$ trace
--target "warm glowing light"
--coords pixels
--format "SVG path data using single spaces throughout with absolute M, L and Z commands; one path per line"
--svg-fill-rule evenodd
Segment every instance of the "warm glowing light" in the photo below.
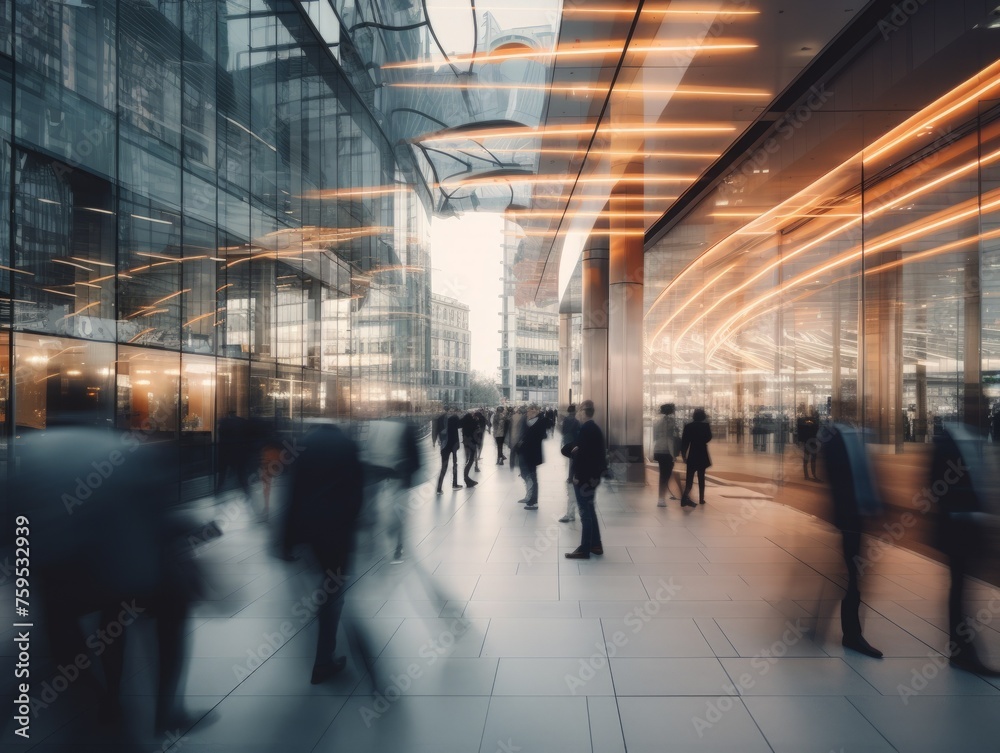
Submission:
M 717 152 L 650 151 L 639 149 L 630 151 L 618 150 L 592 149 L 548 148 L 531 147 L 515 148 L 495 148 L 491 147 L 489 151 L 495 154 L 519 154 L 517 153 L 548 155 L 587 155 L 591 157 L 600 157 L 604 156 L 617 157 L 693 159 L 715 159 L 721 155 Z M 469 149 L 468 145 L 451 147 L 445 146 L 437 147 L 442 150 L 455 149 Z
M 600 47 L 564 47 L 549 51 L 523 48 L 503 49 L 464 55 L 450 55 L 449 60 L 453 65 L 488 64 L 523 59 L 555 59 L 597 57 L 622 54 L 625 40 L 608 40 Z M 664 53 L 695 53 L 703 51 L 720 52 L 739 52 L 757 49 L 759 45 L 752 42 L 720 41 L 713 41 L 691 44 L 661 45 L 629 45 L 627 52 L 633 54 L 641 54 L 652 55 Z M 389 63 L 382 66 L 384 70 L 407 70 L 441 67 L 442 62 L 438 60 L 422 60 Z
M 489 138 L 513 138 L 517 137 L 536 138 L 559 138 L 577 136 L 591 136 L 596 129 L 592 124 L 582 126 L 551 126 L 536 128 L 521 126 L 509 128 L 499 128 L 428 134 L 414 139 L 422 143 L 434 143 L 452 141 L 464 141 Z M 601 134 L 639 134 L 648 136 L 669 135 L 733 133 L 736 129 L 735 125 L 715 124 L 693 124 L 663 125 L 639 123 L 631 126 L 602 126 L 596 130 Z
M 52 259 L 53 263 L 61 264 L 78 268 L 87 272 L 91 272 L 95 270 L 93 270 L 85 266 L 76 263 L 58 259 Z
M 555 93 L 582 94 L 607 94 L 609 89 L 605 86 L 582 84 L 499 83 L 464 82 L 459 80 L 448 82 L 400 82 L 387 84 L 391 88 L 420 89 L 510 90 L 545 91 Z M 666 95 L 680 97 L 712 97 L 722 98 L 741 97 L 767 99 L 773 97 L 772 92 L 764 90 L 716 87 L 697 87 L 680 86 L 672 88 L 640 87 L 616 90 L 616 93 L 647 96 Z
M 569 183 L 614 185 L 626 183 L 652 184 L 683 183 L 690 183 L 698 178 L 694 175 L 668 175 L 645 174 L 636 176 L 630 175 L 623 175 L 618 177 L 608 176 L 531 176 L 516 175 L 507 177 L 501 176 L 471 177 L 450 179 L 438 185 L 442 188 L 449 188 L 457 186 L 521 184 L 534 185 L 561 185 Z
M 74 294 L 72 294 L 47 288 L 43 288 L 41 289 L 47 292 L 64 296 L 72 298 L 78 297 Z

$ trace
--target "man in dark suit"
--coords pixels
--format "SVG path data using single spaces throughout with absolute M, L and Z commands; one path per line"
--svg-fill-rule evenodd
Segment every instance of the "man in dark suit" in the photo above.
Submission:
M 518 460 L 521 469 L 521 473 L 526 485 L 526 497 L 521 501 L 526 503 L 525 510 L 537 510 L 538 494 L 537 465 L 543 464 L 542 443 L 546 436 L 546 426 L 544 420 L 541 416 L 537 405 L 530 405 L 527 410 L 525 423 L 518 441 Z
M 343 431 L 331 424 L 323 424 L 310 431 L 302 441 L 304 448 L 294 466 L 294 477 L 289 503 L 284 543 L 287 552 L 296 544 L 307 544 L 321 579 L 320 587 L 329 597 L 317 607 L 319 627 L 316 655 L 311 680 L 314 685 L 320 683 L 341 671 L 346 665 L 346 657 L 334 657 L 337 630 L 343 606 L 343 583 L 348 569 L 357 519 L 363 500 L 363 470 L 356 445 Z
M 581 520 L 582 533 L 580 546 L 576 550 L 565 555 L 569 559 L 589 559 L 591 554 L 602 555 L 603 549 L 595 505 L 596 490 L 607 467 L 604 436 L 598 425 L 594 422 L 595 406 L 593 400 L 585 400 L 580 405 L 583 421 L 577 437 L 576 445 L 571 452 L 573 485 Z

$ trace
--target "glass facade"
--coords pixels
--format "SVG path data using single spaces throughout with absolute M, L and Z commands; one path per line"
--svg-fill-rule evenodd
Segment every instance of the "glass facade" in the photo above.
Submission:
M 372 110 L 308 14 L 291 0 L 94 0 L 85 4 L 21 0 L 0 5 L 0 451 L 5 464 L 21 433 L 43 429 L 56 413 L 85 409 L 103 424 L 179 439 L 186 453 L 183 474 L 187 483 L 211 474 L 213 436 L 219 418 L 229 412 L 273 420 L 289 432 L 312 416 L 343 417 L 423 410 L 430 378 L 429 195 L 402 170 Z
M 468 306 L 450 297 L 432 294 L 431 347 L 431 361 L 432 365 L 430 398 L 436 409 L 448 404 L 453 404 L 461 408 L 467 407 L 471 366 L 471 333 L 469 327 L 470 310 Z
M 716 471 L 799 478 L 801 455 L 793 446 L 797 422 L 808 415 L 859 424 L 867 430 L 878 461 L 903 467 L 929 462 L 930 442 L 944 421 L 966 421 L 986 434 L 1000 408 L 1000 350 L 996 331 L 1000 290 L 997 219 L 1000 208 L 1000 64 L 977 40 L 997 32 L 979 27 L 980 17 L 932 2 L 926 15 L 872 43 L 839 73 L 818 83 L 805 98 L 778 118 L 773 127 L 692 211 L 647 250 L 645 299 L 646 413 L 651 418 L 661 403 L 674 402 L 685 419 L 696 406 L 708 410 L 717 440 Z M 893 489 L 893 501 L 904 506 L 914 490 Z M 950 24 L 932 29 L 925 25 L 946 10 Z

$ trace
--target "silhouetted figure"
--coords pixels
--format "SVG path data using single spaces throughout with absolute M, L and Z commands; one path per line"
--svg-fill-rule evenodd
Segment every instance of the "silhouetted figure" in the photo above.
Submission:
M 675 406 L 671 403 L 666 403 L 660 406 L 660 415 L 653 427 L 653 455 L 659 467 L 658 507 L 666 507 L 666 501 L 665 497 L 669 492 L 669 482 L 673 476 L 680 496 L 684 498 L 684 493 L 681 487 L 679 476 L 674 477 L 674 462 L 677 451 L 677 444 L 678 434 L 675 414 Z M 678 499 L 671 494 L 670 499 Z
M 475 435 L 476 442 L 475 471 L 480 472 L 479 464 L 487 431 L 488 423 L 487 419 L 483 411 L 480 409 L 475 411 L 474 415 L 478 425 Z
M 521 474 L 526 486 L 526 497 L 519 501 L 525 503 L 525 510 L 537 510 L 539 494 L 538 489 L 537 467 L 544 462 L 542 448 L 542 444 L 546 436 L 546 426 L 545 421 L 536 405 L 532 405 L 527 408 L 525 421 L 520 435 L 517 441 L 517 451 Z
M 141 432 L 120 433 L 83 426 L 58 426 L 20 441 L 18 474 L 11 481 L 11 509 L 31 519 L 31 573 L 38 588 L 43 618 L 57 666 L 82 666 L 81 679 L 99 703 L 99 720 L 113 725 L 121 721 L 120 692 L 127 637 L 136 619 L 155 618 L 157 642 L 157 672 L 154 725 L 157 732 L 190 726 L 195 720 L 184 712 L 178 690 L 184 662 L 184 625 L 190 602 L 200 588 L 200 577 L 185 536 L 195 527 L 167 511 L 175 500 L 178 463 L 177 447 L 171 443 L 154 443 Z M 100 612 L 100 630 L 85 640 L 79 619 Z M 100 664 L 103 686 L 94 669 Z
M 334 657 L 337 630 L 343 606 L 343 582 L 348 572 L 358 515 L 363 501 L 363 469 L 355 443 L 339 428 L 331 424 L 322 424 L 311 430 L 301 441 L 302 449 L 295 465 L 284 539 L 286 551 L 296 544 L 306 544 L 312 554 L 313 564 L 320 576 L 320 589 L 330 595 L 317 608 L 319 626 L 316 653 L 311 680 L 312 684 L 318 684 L 340 672 L 346 665 L 346 657 Z
M 682 496 L 681 505 L 695 507 L 690 497 L 695 475 L 697 474 L 700 499 L 700 504 L 705 504 L 705 471 L 712 465 L 708 449 L 708 444 L 712 438 L 712 434 L 705 410 L 698 408 L 692 414 L 693 421 L 685 426 L 681 438 L 681 454 L 687 466 L 685 485 Z
M 492 431 L 497 449 L 497 465 L 503 465 L 506 456 L 504 452 L 504 445 L 507 423 L 506 414 L 503 407 L 498 407 L 493 415 L 492 422 Z
M 523 406 L 515 410 L 512 407 L 509 412 L 506 428 L 507 436 L 507 444 L 510 450 L 510 462 L 509 467 L 512 473 L 519 463 L 518 443 L 526 422 L 525 409 Z
M 573 483 L 581 520 L 581 543 L 575 551 L 564 554 L 567 559 L 588 559 L 592 555 L 603 555 L 603 548 L 599 525 L 596 513 L 596 494 L 602 475 L 607 468 L 605 445 L 602 431 L 594 421 L 595 406 L 592 400 L 585 400 L 579 405 L 584 419 L 580 428 L 576 444 L 571 448 Z
M 809 472 L 811 467 L 812 479 L 819 480 L 816 472 L 817 460 L 819 453 L 819 443 L 816 441 L 819 429 L 818 416 L 814 413 L 808 416 L 801 417 L 797 420 L 796 433 L 796 443 L 802 450 L 803 473 L 806 480 L 810 479 Z
M 452 406 L 436 420 L 432 432 L 432 443 L 440 446 L 441 458 L 441 467 L 436 490 L 437 495 L 443 494 L 442 486 L 448 467 L 449 457 L 452 462 L 453 489 L 459 489 L 463 488 L 458 482 L 458 466 L 457 451 L 460 445 L 459 430 L 460 423 L 457 413 L 457 408 Z
M 561 428 L 561 453 L 568 458 L 567 483 L 572 485 L 572 448 L 576 445 L 581 424 L 576 415 L 576 404 L 570 404 L 567 409 L 567 413 L 563 420 Z M 558 522 L 573 522 L 576 518 L 577 503 L 575 491 L 571 487 L 568 496 L 566 513 Z
M 464 480 L 467 487 L 471 488 L 479 484 L 469 476 L 477 457 L 478 447 L 476 436 L 479 431 L 479 423 L 475 415 L 471 412 L 466 412 L 460 421 L 465 459 L 463 471 Z
M 929 488 L 937 500 L 938 543 L 941 550 L 948 558 L 950 569 L 950 586 L 948 604 L 949 636 L 948 650 L 951 665 L 979 674 L 994 677 L 1000 676 L 1000 672 L 988 667 L 982 662 L 974 645 L 974 638 L 980 629 L 965 607 L 965 591 L 966 577 L 971 574 L 975 562 L 986 554 L 987 542 L 983 526 L 984 514 L 983 495 L 985 478 L 983 466 L 979 459 L 980 440 L 963 425 L 945 422 L 939 435 L 935 436 Z
M 235 473 L 240 487 L 246 496 L 249 497 L 249 487 L 248 468 L 251 450 L 250 427 L 246 419 L 238 416 L 235 411 L 231 411 L 219 421 L 217 442 L 218 462 L 218 469 L 215 493 L 217 494 L 223 490 L 230 469 Z
M 869 463 L 859 432 L 853 428 L 840 423 L 824 429 L 821 437 L 824 461 L 832 498 L 834 523 L 842 533 L 843 553 L 848 579 L 845 595 L 841 603 L 842 645 L 874 658 L 882 658 L 882 652 L 870 645 L 863 636 L 859 613 L 861 598 L 858 566 L 860 559 L 861 539 L 864 528 L 864 518 L 881 514 L 882 505 L 874 485 Z

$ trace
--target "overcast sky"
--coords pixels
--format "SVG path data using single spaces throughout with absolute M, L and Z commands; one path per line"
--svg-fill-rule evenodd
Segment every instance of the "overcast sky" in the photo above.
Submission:
M 470 307 L 471 368 L 498 378 L 500 335 L 500 295 L 502 291 L 501 270 L 502 218 L 499 214 L 476 213 L 469 212 L 457 218 L 445 219 L 434 218 L 431 227 L 431 242 L 432 289 L 434 293 L 451 297 Z

